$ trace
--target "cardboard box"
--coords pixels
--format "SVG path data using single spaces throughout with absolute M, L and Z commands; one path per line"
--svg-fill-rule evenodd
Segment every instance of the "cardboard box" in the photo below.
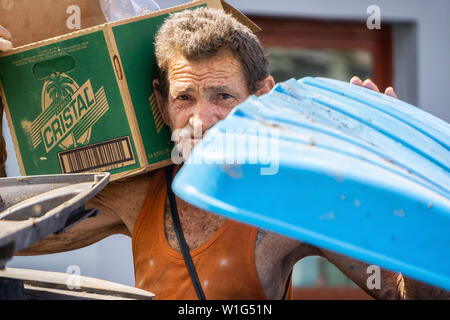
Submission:
M 11 32 L 13 36 L 13 46 L 17 47 L 58 36 L 72 32 L 78 29 L 84 29 L 102 24 L 106 22 L 105 18 L 102 11 L 99 0 L 0 0 L 0 24 Z
M 0 0 L 0 24 L 11 32 L 13 36 L 13 45 L 17 47 L 34 42 L 69 33 L 74 31 L 74 29 L 82 29 L 102 24 L 106 22 L 98 0 Z M 6 176 L 3 163 L 6 158 L 5 150 L 3 148 L 4 141 L 2 135 L 2 121 L 0 121 L 0 177 Z M 3 116 L 3 106 L 0 98 L 0 116 Z
M 222 0 L 202 0 L 160 11 L 152 14 L 101 25 L 20 47 L 0 56 L 0 71 L 1 93 L 22 176 L 29 175 L 108 171 L 112 174 L 112 180 L 140 173 L 170 164 L 171 145 L 169 128 L 164 125 L 157 106 L 152 86 L 154 75 L 154 35 L 170 12 L 202 6 L 221 8 L 232 13 L 235 17 L 255 31 L 259 28 L 243 15 Z

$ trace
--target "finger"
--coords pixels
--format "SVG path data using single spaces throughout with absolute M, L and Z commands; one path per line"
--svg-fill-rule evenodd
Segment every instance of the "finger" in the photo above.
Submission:
M 8 40 L 11 40 L 12 38 L 11 34 L 7 29 L 0 25 L 0 38 L 4 38 Z
M 353 76 L 350 81 L 350 83 L 355 85 L 362 86 L 363 86 L 363 84 L 361 80 L 358 76 Z
M 380 92 L 378 88 L 370 79 L 366 79 L 363 84 L 364 87 L 372 90 L 378 92 Z
M 11 42 L 5 39 L 1 38 L 0 39 L 0 51 L 2 51 L 4 52 L 12 49 L 13 46 Z
M 393 88 L 392 87 L 388 87 L 387 89 L 386 87 L 385 94 L 394 98 L 397 98 L 398 100 L 398 97 Z

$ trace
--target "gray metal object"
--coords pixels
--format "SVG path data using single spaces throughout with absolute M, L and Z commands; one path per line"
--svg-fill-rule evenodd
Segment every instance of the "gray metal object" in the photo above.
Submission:
M 125 285 L 112 282 L 79 275 L 44 271 L 11 268 L 7 268 L 0 272 L 0 299 L 17 300 L 150 300 L 155 295 L 147 291 Z M 2 281 L 6 283 L 2 288 Z
M 4 268 L 6 261 L 12 257 L 14 253 L 22 250 L 39 241 L 48 235 L 66 230 L 85 218 L 95 215 L 99 211 L 95 209 L 85 210 L 83 205 L 88 201 L 108 184 L 110 173 L 88 173 L 86 174 L 75 174 L 31 176 L 0 179 L 0 269 Z
M 5 263 L 17 252 L 26 248 L 50 234 L 61 232 L 70 228 L 79 222 L 98 213 L 97 209 L 85 209 L 85 203 L 93 197 L 108 184 L 110 173 L 89 173 L 85 174 L 73 174 L 19 177 L 15 178 L 0 178 L 0 300 L 108 300 L 150 300 L 155 295 L 144 290 L 112 282 L 79 275 L 44 271 L 9 268 L 5 268 Z

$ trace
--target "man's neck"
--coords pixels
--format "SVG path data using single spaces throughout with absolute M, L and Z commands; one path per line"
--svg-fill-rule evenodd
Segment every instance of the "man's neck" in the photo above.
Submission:
M 175 176 L 182 167 L 184 165 L 174 165 L 174 169 L 173 174 L 174 172 L 174 178 Z
M 226 218 L 201 209 L 192 205 L 180 198 L 175 195 L 177 199 L 177 207 L 180 220 L 186 224 L 191 224 L 198 225 L 200 228 L 202 225 L 204 230 L 205 225 L 210 225 L 213 229 L 217 229 L 219 227 L 225 222 Z M 173 176 L 175 176 L 182 167 L 184 165 L 174 165 Z

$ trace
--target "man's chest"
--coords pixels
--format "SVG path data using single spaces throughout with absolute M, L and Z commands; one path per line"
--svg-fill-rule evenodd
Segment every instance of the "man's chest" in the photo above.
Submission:
M 192 250 L 201 246 L 221 228 L 226 221 L 226 218 L 214 214 L 193 206 L 177 197 L 176 200 L 177 209 L 183 233 L 190 250 Z M 168 198 L 166 198 L 164 212 L 164 227 L 166 238 L 170 246 L 175 250 L 180 251 L 170 208 L 170 203 Z
M 284 294 L 286 282 L 293 266 L 294 261 L 286 265 L 281 263 L 288 254 L 295 247 L 299 245 L 298 241 L 281 236 L 264 230 L 258 229 L 255 239 L 253 252 L 254 258 L 248 261 L 254 261 L 256 270 L 263 289 L 268 297 L 273 298 L 281 298 Z M 200 247 L 212 237 L 228 221 L 224 217 L 214 214 L 193 206 L 176 197 L 177 210 L 179 215 L 183 233 L 190 250 Z M 180 249 L 172 218 L 169 199 L 166 197 L 164 212 L 164 227 L 166 239 L 171 248 L 180 251 Z M 230 253 L 235 253 L 239 248 L 234 244 L 230 249 Z M 281 279 L 281 281 L 274 281 L 274 279 Z M 307 255 L 306 250 L 304 255 Z

